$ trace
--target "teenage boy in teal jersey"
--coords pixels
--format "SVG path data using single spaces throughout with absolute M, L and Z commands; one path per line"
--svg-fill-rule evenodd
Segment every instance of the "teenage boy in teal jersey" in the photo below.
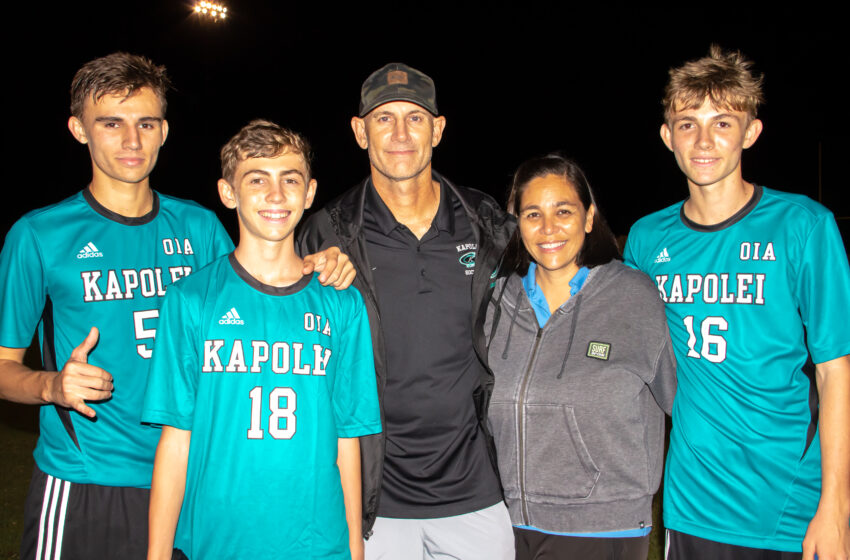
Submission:
M 271 122 L 255 120 L 245 127 L 222 148 L 222 178 L 217 186 L 224 205 L 237 211 L 240 236 L 236 249 L 170 289 L 165 301 L 142 414 L 143 421 L 163 425 L 156 456 L 151 497 L 149 559 L 171 559 L 173 547 L 189 558 L 306 558 L 337 559 L 362 558 L 359 436 L 381 432 L 369 323 L 361 295 L 354 289 L 339 291 L 320 286 L 313 274 L 306 274 L 294 246 L 294 228 L 313 200 L 317 184 L 310 174 L 310 151 L 305 139 Z
M 712 45 L 709 56 L 670 71 L 661 136 L 687 178 L 689 199 L 637 221 L 629 235 L 625 261 L 653 277 L 665 302 L 678 365 L 678 385 L 664 487 L 664 519 L 668 532 L 668 559 L 847 559 L 850 551 L 850 335 L 846 318 L 850 305 L 850 268 L 833 215 L 823 206 L 803 196 L 780 192 L 743 180 L 741 169 L 742 151 L 754 144 L 763 128 L 755 113 L 762 98 L 761 82 L 740 53 L 727 53 Z M 816 366 L 806 367 L 809 357 Z
M 8 231 L 0 258 L 0 398 L 43 406 L 40 410 L 40 436 L 34 454 L 36 464 L 25 507 L 21 558 L 144 558 L 147 547 L 147 516 L 150 479 L 159 431 L 140 423 L 142 400 L 163 295 L 170 285 L 233 249 L 231 240 L 213 213 L 194 203 L 153 191 L 149 178 L 170 129 L 164 115 L 169 81 L 164 68 L 141 56 L 116 53 L 86 63 L 76 74 L 71 85 L 71 114 L 67 124 L 73 136 L 88 149 L 93 170 L 90 185 L 63 201 L 26 214 Z M 354 269 L 332 254 L 318 256 L 318 263 L 337 270 L 324 270 L 325 280 L 339 285 L 349 281 Z M 37 327 L 39 332 L 44 370 L 34 372 L 21 363 Z

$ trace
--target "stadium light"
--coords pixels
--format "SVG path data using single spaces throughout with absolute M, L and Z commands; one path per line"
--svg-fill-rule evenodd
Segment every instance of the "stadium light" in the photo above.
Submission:
M 222 3 L 211 2 L 204 0 L 195 3 L 193 11 L 201 17 L 209 18 L 215 21 L 227 19 L 228 13 L 228 8 Z

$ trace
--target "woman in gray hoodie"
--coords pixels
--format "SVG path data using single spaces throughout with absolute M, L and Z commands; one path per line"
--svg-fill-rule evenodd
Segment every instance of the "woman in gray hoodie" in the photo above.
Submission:
M 489 407 L 489 423 L 497 445 L 499 468 L 516 538 L 517 558 L 646 559 L 652 518 L 651 505 L 663 468 L 664 414 L 671 411 L 676 386 L 675 365 L 663 304 L 650 278 L 622 264 L 613 234 L 596 206 L 590 187 L 581 169 L 573 161 L 552 154 L 524 162 L 515 174 L 507 209 L 516 216 L 519 225 L 502 264 L 510 274 L 497 282 L 485 327 L 489 348 L 489 363 L 495 375 L 495 387 Z

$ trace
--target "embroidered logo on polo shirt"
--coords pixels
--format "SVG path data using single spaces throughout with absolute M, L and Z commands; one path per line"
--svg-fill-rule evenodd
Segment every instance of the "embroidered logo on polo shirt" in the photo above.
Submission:
M 473 268 L 475 265 L 475 258 L 476 254 L 475 250 L 464 254 L 459 258 L 459 262 L 467 268 Z
M 463 253 L 458 260 L 465 268 L 465 275 L 469 276 L 474 274 L 475 263 L 475 259 L 477 251 L 477 243 L 464 243 L 456 245 L 456 249 L 458 253 Z
M 586 356 L 592 358 L 603 360 L 608 360 L 611 346 L 609 343 L 591 341 L 588 346 L 587 352 Z

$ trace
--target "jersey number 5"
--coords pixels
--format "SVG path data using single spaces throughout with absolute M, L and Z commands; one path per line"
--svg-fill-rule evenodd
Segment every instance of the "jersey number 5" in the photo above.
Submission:
M 135 311 L 133 315 L 135 339 L 140 342 L 136 346 L 137 353 L 144 359 L 150 359 L 152 355 L 152 344 L 155 338 L 156 332 L 156 328 L 145 328 L 145 320 L 150 319 L 157 319 L 159 315 L 159 309 L 150 309 L 152 310 Z M 151 345 L 149 346 L 143 341 L 150 340 Z
M 296 432 L 296 418 L 294 413 L 296 409 L 296 394 L 292 388 L 284 387 L 276 387 L 269 393 L 269 409 L 271 413 L 268 422 L 268 432 L 275 439 L 291 439 Z M 261 427 L 263 398 L 262 391 L 263 387 L 257 386 L 248 393 L 251 400 L 251 419 L 250 428 L 247 433 L 248 439 L 263 439 L 265 433 Z M 286 403 L 282 408 L 281 403 Z M 283 420 L 283 426 L 280 425 Z
M 724 332 L 728 330 L 728 323 L 723 317 L 715 316 L 706 317 L 702 322 L 700 326 L 700 333 L 702 340 L 701 350 L 697 353 L 696 346 L 697 337 L 694 328 L 694 317 L 689 315 L 684 317 L 683 321 L 688 333 L 688 357 L 697 359 L 704 358 L 710 362 L 715 363 L 721 363 L 726 359 L 727 347 L 727 341 L 719 334 L 712 333 L 713 326 L 718 331 Z

